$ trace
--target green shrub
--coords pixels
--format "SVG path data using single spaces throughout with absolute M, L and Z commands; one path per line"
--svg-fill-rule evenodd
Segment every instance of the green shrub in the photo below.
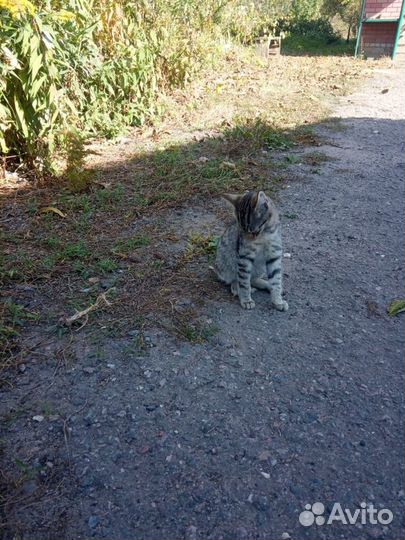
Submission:
M 14 153 L 25 156 L 33 164 L 50 168 L 54 151 L 60 149 L 68 160 L 73 155 L 76 165 L 68 173 L 76 176 L 80 138 L 75 135 L 79 130 L 83 137 L 90 135 L 115 136 L 128 126 L 138 126 L 159 114 L 157 99 L 160 92 L 184 85 L 191 80 L 202 67 L 213 62 L 218 54 L 218 45 L 215 39 L 219 32 L 213 21 L 221 0 L 209 0 L 205 3 L 189 0 L 184 1 L 146 0 L 135 2 L 123 0 L 68 0 L 64 2 L 38 1 L 33 4 L 26 0 L 0 0 L 0 149 L 3 154 Z
M 331 24 L 327 19 L 318 18 L 316 19 L 303 19 L 293 20 L 286 26 L 286 30 L 292 35 L 302 36 L 308 38 L 315 38 L 324 41 L 328 43 L 332 43 L 338 40 L 340 36 L 336 33 Z

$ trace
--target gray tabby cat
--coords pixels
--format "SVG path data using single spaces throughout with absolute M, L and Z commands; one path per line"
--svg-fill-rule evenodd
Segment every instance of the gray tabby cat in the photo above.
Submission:
M 282 246 L 279 223 L 279 214 L 270 198 L 262 191 L 251 191 L 241 195 L 226 194 L 223 196 L 235 206 L 236 220 L 226 229 L 219 242 L 214 270 L 221 281 L 231 286 L 232 293 L 239 298 L 241 306 L 245 309 L 253 309 L 255 304 L 251 297 L 251 293 L 257 288 L 269 291 L 271 295 L 271 301 L 274 307 L 281 311 L 287 311 L 289 305 L 282 298 Z

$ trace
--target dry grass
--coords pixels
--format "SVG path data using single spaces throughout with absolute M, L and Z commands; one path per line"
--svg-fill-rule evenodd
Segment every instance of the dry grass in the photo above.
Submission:
M 212 294 L 221 295 L 222 290 L 207 273 L 201 274 L 198 269 L 207 265 L 213 246 L 205 235 L 192 241 L 180 224 L 175 231 L 170 229 L 172 207 L 203 202 L 211 210 L 213 197 L 224 191 L 263 187 L 274 195 L 282 184 L 285 173 L 272 159 L 272 152 L 301 144 L 314 144 L 318 142 L 310 126 L 326 118 L 328 109 L 335 98 L 351 90 L 367 72 L 366 64 L 350 58 L 338 57 L 281 57 L 265 62 L 250 53 L 230 50 L 228 60 L 216 74 L 205 74 L 204 78 L 187 89 L 161 98 L 167 110 L 164 121 L 113 143 L 94 141 L 88 146 L 87 167 L 92 170 L 91 181 L 81 193 L 72 193 L 68 185 L 48 186 L 40 189 L 3 187 L 3 257 L 0 274 L 3 285 L 3 295 L 20 308 L 18 323 L 12 315 L 18 308 L 4 307 L 0 331 L 3 339 L 4 366 L 22 361 L 23 350 L 14 347 L 27 324 L 53 324 L 56 332 L 66 332 L 58 321 L 92 305 L 103 290 L 115 286 L 116 292 L 109 298 L 111 305 L 92 313 L 87 324 L 119 333 L 150 316 L 167 327 L 176 328 L 179 335 L 192 340 L 199 340 L 209 333 L 191 321 L 191 310 L 197 314 L 199 304 Z M 183 290 L 189 291 L 193 306 L 189 312 L 177 304 Z M 42 213 L 40 209 L 50 206 L 60 209 L 66 217 L 50 212 Z M 38 314 L 36 319 L 30 318 L 29 313 Z

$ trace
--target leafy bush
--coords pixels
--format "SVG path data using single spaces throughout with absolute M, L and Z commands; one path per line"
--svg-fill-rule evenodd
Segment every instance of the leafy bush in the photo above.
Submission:
M 51 29 L 37 16 L 33 5 L 29 1 L 12 2 L 8 0 L 0 0 L 0 9 L 1 52 L 0 61 L 0 145 L 2 153 L 6 153 L 10 150 L 26 154 L 28 158 L 39 160 L 42 167 L 41 159 L 45 159 L 53 147 L 55 127 L 63 112 L 61 83 L 55 58 L 61 50 L 55 47 Z
M 288 25 L 286 25 L 286 30 L 291 34 L 302 36 L 309 38 L 316 38 L 324 40 L 328 43 L 332 43 L 338 40 L 340 37 L 334 30 L 330 22 L 325 19 L 318 18 L 316 19 L 299 19 L 290 21 Z
M 106 136 L 114 136 L 126 126 L 140 125 L 160 112 L 156 104 L 157 95 L 176 86 L 184 86 L 205 65 L 213 62 L 218 54 L 218 47 L 215 39 L 220 29 L 214 22 L 219 12 L 220 0 L 209 0 L 205 3 L 199 3 L 195 0 L 178 1 L 74 0 L 63 2 L 64 9 L 58 9 L 58 2 L 38 1 L 34 4 L 26 0 L 0 0 L 0 144 L 2 153 L 14 152 L 28 157 L 31 165 L 49 168 L 55 147 L 63 146 L 65 141 L 71 147 L 73 133 L 80 129 L 82 135 L 100 134 Z

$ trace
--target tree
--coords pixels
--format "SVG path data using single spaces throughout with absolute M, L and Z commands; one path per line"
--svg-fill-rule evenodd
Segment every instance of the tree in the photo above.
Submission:
M 347 26 L 347 42 L 349 41 L 352 31 L 356 30 L 358 19 L 360 14 L 361 0 L 325 0 L 323 5 L 322 12 L 326 15 L 330 17 L 337 15 L 339 15 L 343 21 Z

